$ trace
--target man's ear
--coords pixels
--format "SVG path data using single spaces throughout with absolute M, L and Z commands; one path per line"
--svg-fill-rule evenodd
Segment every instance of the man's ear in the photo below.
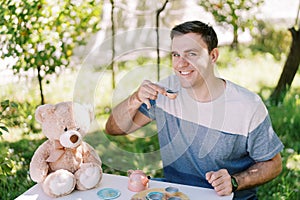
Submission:
M 216 63 L 216 62 L 218 58 L 219 54 L 218 48 L 216 48 L 212 49 L 212 51 L 210 53 L 211 58 L 212 62 L 212 63 Z

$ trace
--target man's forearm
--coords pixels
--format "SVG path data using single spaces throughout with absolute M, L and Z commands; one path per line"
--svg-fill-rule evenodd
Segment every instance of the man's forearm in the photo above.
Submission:
M 241 190 L 251 188 L 265 183 L 273 179 L 280 174 L 280 173 L 282 169 L 282 163 L 280 154 L 277 154 L 273 159 L 266 161 L 263 162 L 259 162 L 255 164 L 245 171 L 233 175 L 236 179 L 238 183 L 238 190 Z
M 129 97 L 118 105 L 113 109 L 111 114 L 107 121 L 106 126 L 106 133 L 114 135 L 127 134 L 130 129 L 134 126 L 133 119 L 142 103 L 136 96 L 136 93 L 135 93 Z

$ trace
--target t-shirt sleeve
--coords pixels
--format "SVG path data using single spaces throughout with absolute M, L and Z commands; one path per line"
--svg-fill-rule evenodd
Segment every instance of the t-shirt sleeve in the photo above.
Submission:
M 267 114 L 265 118 L 254 130 L 249 133 L 248 138 L 248 149 L 247 149 L 251 158 L 257 162 L 264 161 L 266 161 L 272 158 L 281 151 L 284 147 L 282 143 L 277 135 L 273 129 L 269 115 Z
M 140 106 L 139 111 L 145 115 L 153 120 L 155 120 L 155 113 L 156 101 L 154 100 L 150 100 L 151 108 L 149 109 L 147 109 L 147 105 L 144 103 Z

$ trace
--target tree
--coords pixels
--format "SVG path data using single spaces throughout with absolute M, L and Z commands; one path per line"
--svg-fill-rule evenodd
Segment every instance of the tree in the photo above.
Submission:
M 97 25 L 99 25 L 101 11 L 100 0 L 84 0 L 80 1 L 66 0 L 56 0 L 52 1 L 42 0 L 31 0 L 27 1 L 11 0 L 2 0 L 0 7 L 0 31 L 1 35 L 0 50 L 0 54 L 1 58 L 12 57 L 16 59 L 16 63 L 12 67 L 15 74 L 34 72 L 38 78 L 41 100 L 41 104 L 45 103 L 42 84 L 46 75 L 56 73 L 58 74 L 61 69 L 68 67 L 74 48 L 76 44 L 83 44 L 88 35 L 100 29 Z
M 289 90 L 299 67 L 300 61 L 300 27 L 300 21 L 298 25 L 298 21 L 300 10 L 300 2 L 299 0 L 299 5 L 294 27 L 288 29 L 290 32 L 292 36 L 292 42 L 290 47 L 290 51 L 286 61 L 284 65 L 283 70 L 276 87 L 275 88 L 270 97 L 270 101 L 275 104 L 278 104 L 283 101 L 284 98 L 286 94 Z
M 251 29 L 253 25 L 254 16 L 251 16 L 250 11 L 252 11 L 261 5 L 265 0 L 205 0 L 201 0 L 200 5 L 214 16 L 214 19 L 219 23 L 232 26 L 233 30 L 233 40 L 231 44 L 232 47 L 236 47 L 238 43 L 238 31 L 240 30 L 245 31 L 246 27 Z
M 159 8 L 156 12 L 156 36 L 157 44 L 156 42 L 157 47 L 156 45 L 157 59 L 157 81 L 161 80 L 160 79 L 160 57 L 159 40 L 159 27 L 160 13 L 165 9 L 168 2 L 168 0 L 166 0 L 161 8 Z
M 112 88 L 115 89 L 115 75 L 117 67 L 117 66 L 115 62 L 115 56 L 116 52 L 115 47 L 115 21 L 114 16 L 115 4 L 114 0 L 110 0 L 111 6 L 111 34 L 112 38 L 111 42 L 112 54 L 111 65 L 110 67 L 112 71 Z

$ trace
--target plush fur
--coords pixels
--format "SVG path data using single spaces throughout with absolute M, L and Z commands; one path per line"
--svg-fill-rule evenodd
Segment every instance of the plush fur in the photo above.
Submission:
M 63 102 L 55 105 L 47 104 L 38 107 L 35 114 L 36 120 L 41 124 L 43 134 L 48 138 L 43 144 L 38 147 L 33 156 L 30 165 L 30 175 L 32 180 L 42 185 L 44 192 L 51 197 L 60 197 L 71 193 L 75 188 L 79 190 L 87 190 L 99 186 L 102 176 L 101 160 L 93 148 L 81 139 L 87 134 L 90 125 L 93 119 L 93 114 L 91 110 L 84 106 L 73 102 Z

